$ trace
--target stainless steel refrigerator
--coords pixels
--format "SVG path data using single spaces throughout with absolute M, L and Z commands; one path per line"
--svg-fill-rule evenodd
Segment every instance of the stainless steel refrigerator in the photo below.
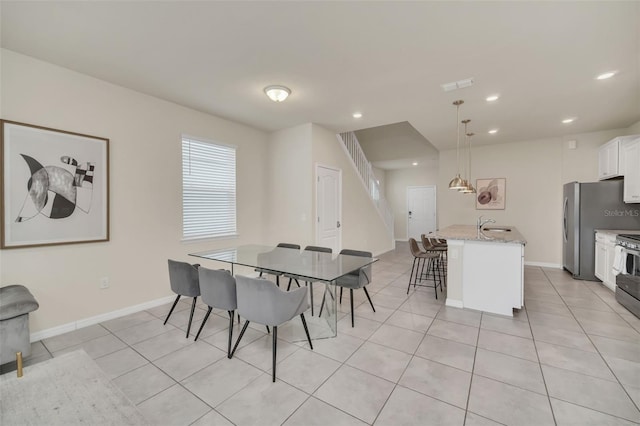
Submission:
M 623 202 L 623 180 L 608 180 L 599 182 L 585 183 L 572 182 L 564 185 L 563 196 L 564 200 L 563 211 L 563 267 L 573 274 L 574 278 L 584 280 L 599 281 L 595 276 L 595 229 L 622 230 L 640 230 L 640 204 L 627 204 Z

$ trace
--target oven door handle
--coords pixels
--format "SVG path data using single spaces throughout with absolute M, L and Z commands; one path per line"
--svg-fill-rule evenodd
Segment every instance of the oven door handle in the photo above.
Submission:
M 622 252 L 628 254 L 635 256 L 640 256 L 640 251 L 634 250 L 629 248 L 623 247 Z

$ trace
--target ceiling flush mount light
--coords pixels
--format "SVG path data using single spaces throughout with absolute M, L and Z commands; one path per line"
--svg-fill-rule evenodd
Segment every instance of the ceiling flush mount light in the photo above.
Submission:
M 418 164 L 418 162 L 413 162 L 412 164 L 413 166 L 417 166 Z
M 460 174 L 460 154 L 459 150 L 460 140 L 460 127 L 459 112 L 460 106 L 465 102 L 462 100 L 457 100 L 452 103 L 456 106 L 457 115 L 456 113 L 456 121 L 457 143 L 457 173 L 455 177 L 450 181 L 449 185 L 449 189 L 455 190 L 459 190 L 464 188 Z
M 277 102 L 281 102 L 285 100 L 291 94 L 291 90 L 284 86 L 273 85 L 265 87 L 264 92 L 272 101 Z
M 499 95 L 490 95 L 492 96 L 488 96 L 486 99 L 487 102 L 491 102 L 495 101 L 499 99 Z
M 492 129 L 487 132 L 490 134 L 496 134 L 498 131 L 498 129 Z
M 356 112 L 352 114 L 353 118 L 360 118 L 362 117 L 362 113 L 358 112 Z
M 563 124 L 568 124 L 572 123 L 575 119 L 576 118 L 567 118 L 563 120 L 562 121 Z
M 442 84 L 441 86 L 445 92 L 451 91 L 468 87 L 472 86 L 474 82 L 473 78 L 469 78 L 461 80 Z
M 599 80 L 603 80 L 608 79 L 616 75 L 616 71 L 609 71 L 611 72 L 606 72 L 597 76 L 596 79 Z

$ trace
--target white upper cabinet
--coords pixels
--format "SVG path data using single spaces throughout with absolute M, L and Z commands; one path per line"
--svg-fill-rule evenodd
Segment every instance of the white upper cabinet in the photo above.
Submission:
M 620 176 L 619 169 L 619 149 L 620 145 L 618 137 L 617 138 L 603 145 L 599 149 L 599 159 L 598 176 L 599 180 L 609 179 L 610 178 Z
M 634 135 L 632 136 L 626 136 L 616 137 L 599 148 L 599 159 L 598 176 L 599 180 L 603 180 L 617 177 L 625 175 L 624 153 L 622 146 L 628 141 L 634 140 L 640 136 Z
M 624 202 L 629 203 L 640 203 L 640 138 L 621 143 L 621 158 L 624 170 Z

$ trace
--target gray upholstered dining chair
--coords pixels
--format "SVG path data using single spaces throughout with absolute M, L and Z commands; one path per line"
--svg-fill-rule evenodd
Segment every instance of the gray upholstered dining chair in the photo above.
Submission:
M 336 280 L 336 285 L 340 287 L 340 303 L 342 300 L 342 293 L 344 288 L 348 288 L 350 292 L 350 307 L 352 328 L 354 326 L 354 306 L 353 293 L 354 289 L 362 288 L 374 312 L 376 311 L 366 287 L 371 281 L 372 277 L 372 268 L 370 264 L 364 267 L 343 276 Z M 367 257 L 372 257 L 372 253 L 367 251 L 362 251 L 347 249 L 343 249 L 340 253 L 341 255 L 345 255 Z M 325 302 L 326 292 L 323 298 L 321 309 Z
M 291 291 L 284 291 L 279 288 L 271 281 L 264 279 L 247 277 L 238 275 L 236 281 L 238 312 L 246 320 L 230 355 L 234 354 L 250 322 L 254 322 L 264 325 L 273 327 L 272 334 L 272 379 L 275 383 L 276 373 L 277 345 L 277 332 L 278 326 L 299 315 L 301 319 L 311 350 L 313 347 L 303 313 L 310 307 L 307 296 L 307 286 Z
M 332 249 L 327 247 L 315 246 L 306 246 L 304 250 L 309 251 L 325 253 L 332 253 Z M 289 277 L 289 283 L 288 281 L 287 291 L 289 291 L 293 280 L 294 280 L 298 287 L 300 287 L 299 280 L 304 278 L 298 276 L 289 274 L 285 274 L 285 276 Z M 310 290 L 311 308 L 311 315 L 314 316 L 314 301 L 313 282 L 308 281 L 304 280 L 309 286 Z
M 164 322 L 165 326 L 175 308 L 181 296 L 192 297 L 193 301 L 186 334 L 187 339 L 189 337 L 190 329 L 194 315 L 197 298 L 200 294 L 200 290 L 198 272 L 199 264 L 192 265 L 185 262 L 176 261 L 169 259 L 168 262 L 170 283 L 172 291 L 177 294 L 176 298 Z
M 279 278 L 282 274 L 277 272 L 260 268 L 256 268 L 255 271 L 259 272 L 259 276 L 262 277 L 264 272 L 265 273 L 277 276 L 276 277 L 276 283 L 279 288 Z M 289 249 L 300 250 L 301 246 L 297 244 L 287 243 L 280 243 L 275 247 L 280 248 L 285 248 Z
M 230 318 L 227 356 L 231 359 L 231 349 L 234 317 L 234 313 L 237 308 L 236 285 L 236 281 L 229 271 L 223 270 L 213 270 L 201 267 L 198 270 L 201 295 L 202 301 L 208 306 L 208 310 L 196 335 L 194 340 L 197 341 L 210 315 L 213 308 L 225 310 L 228 312 Z

